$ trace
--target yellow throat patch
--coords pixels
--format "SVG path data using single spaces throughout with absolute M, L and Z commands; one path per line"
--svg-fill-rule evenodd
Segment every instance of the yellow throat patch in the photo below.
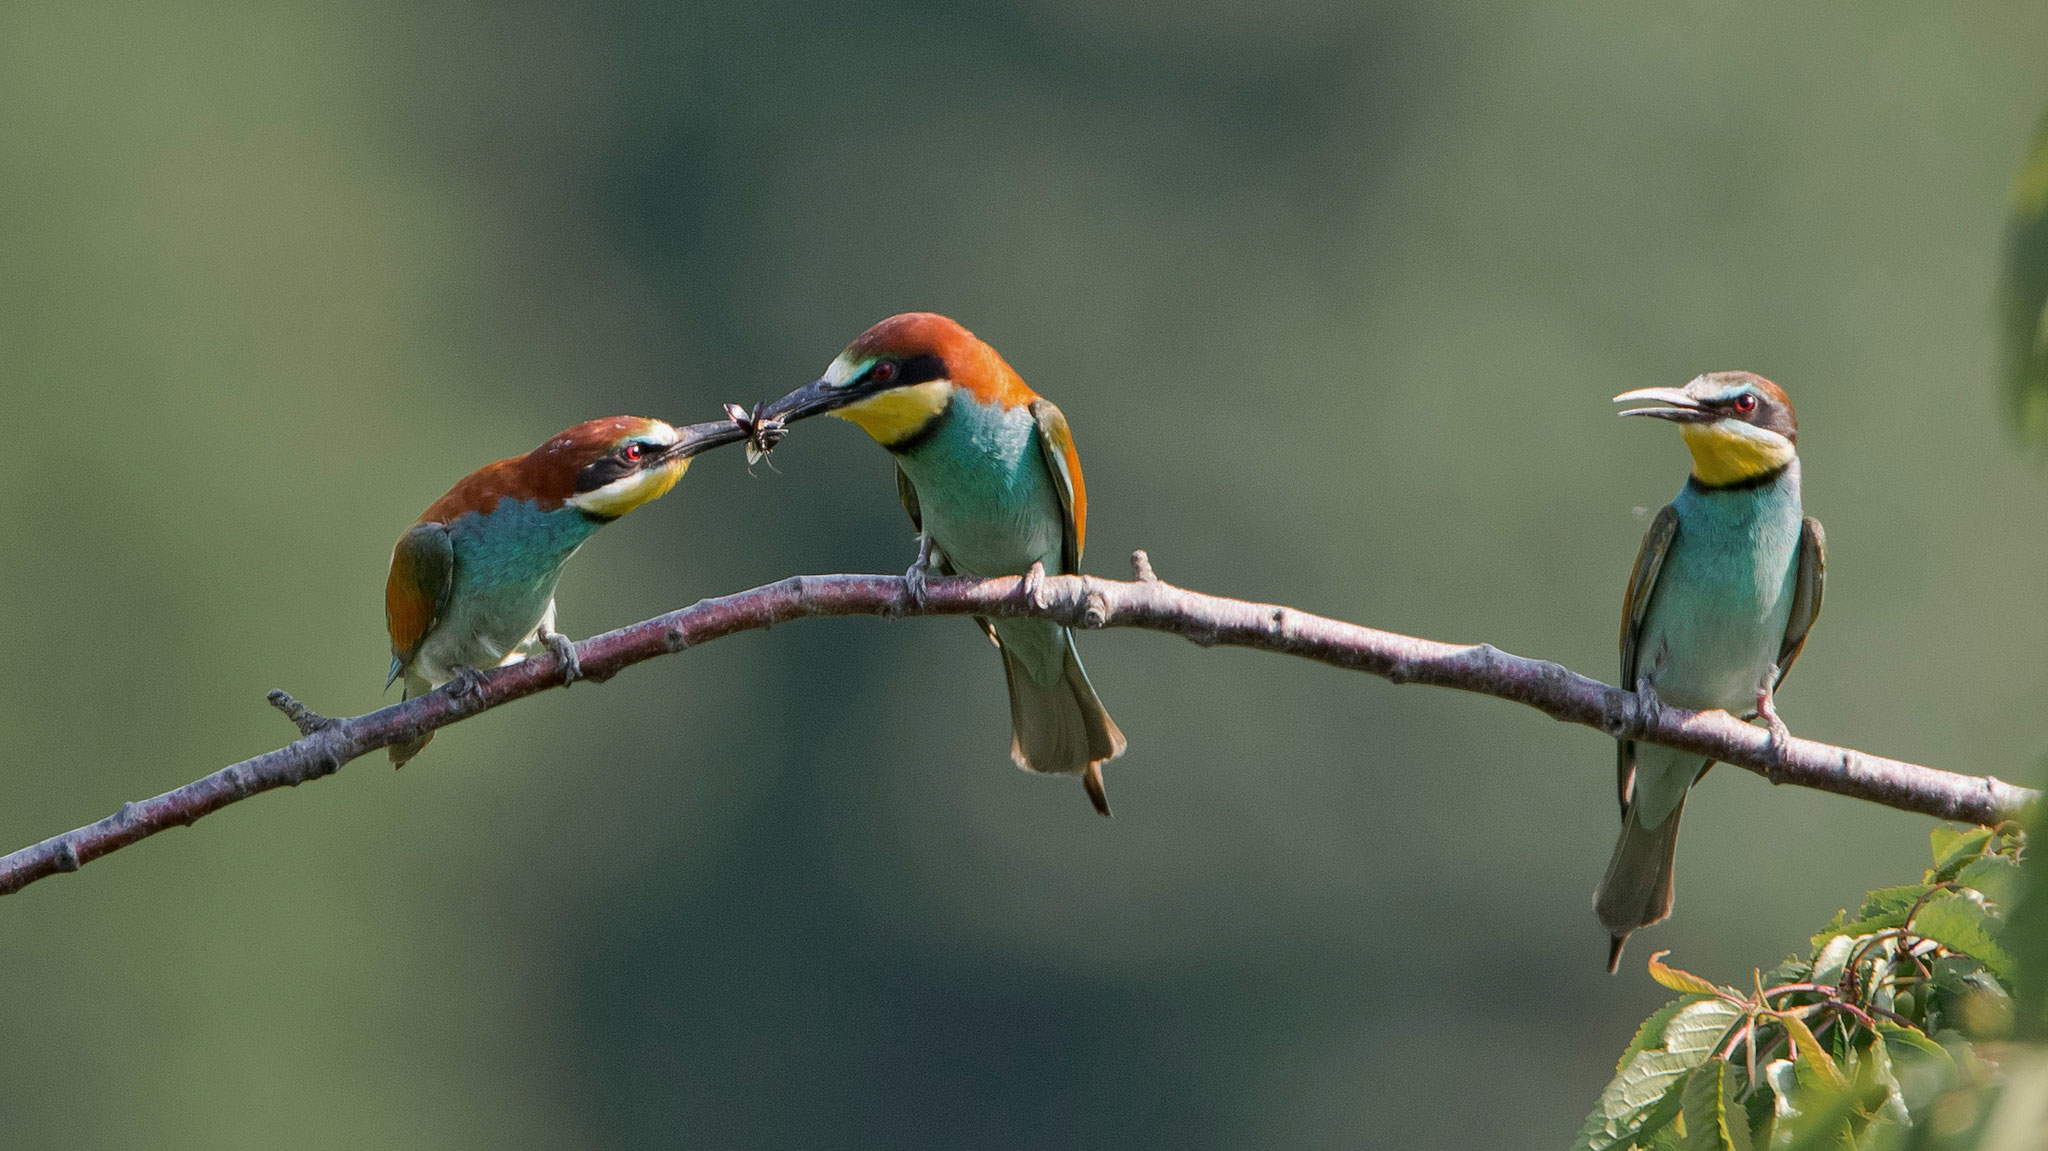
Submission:
M 660 467 L 641 470 L 597 489 L 574 496 L 567 502 L 591 514 L 609 518 L 617 518 L 646 503 L 659 498 L 673 488 L 688 468 L 690 462 L 687 458 L 668 462 Z
M 1796 453 L 1790 442 L 1772 433 L 1763 433 L 1749 425 L 1723 420 L 1704 424 L 1682 424 L 1679 431 L 1694 460 L 1693 474 L 1705 485 L 1716 487 L 1739 483 L 1776 470 L 1791 462 Z
M 924 428 L 927 423 L 944 411 L 952 395 L 953 385 L 949 380 L 939 379 L 884 391 L 859 402 L 828 413 L 857 424 L 881 445 L 888 446 L 906 440 Z

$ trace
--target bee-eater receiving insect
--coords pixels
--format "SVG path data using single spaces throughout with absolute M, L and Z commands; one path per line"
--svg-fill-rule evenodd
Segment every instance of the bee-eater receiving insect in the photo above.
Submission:
M 1645 388 L 1614 397 L 1616 402 L 1652 402 L 1619 414 L 1676 421 L 1694 467 L 1678 498 L 1658 513 L 1644 539 L 1626 591 L 1620 642 L 1622 686 L 1662 703 L 1765 719 L 1777 748 L 1790 737 L 1774 706 L 1773 694 L 1800 653 L 1822 605 L 1826 552 L 1820 523 L 1802 513 L 1796 415 L 1783 390 L 1748 371 L 1700 375 L 1683 388 Z M 1618 747 L 1618 785 L 1624 826 L 1594 900 L 1597 917 L 1612 935 L 1607 969 L 1614 971 L 1629 933 L 1668 917 L 1673 901 L 1673 871 L 1679 824 L 1688 791 L 1713 763 L 1694 754 L 1622 740 Z
M 730 421 L 675 428 L 659 420 L 619 415 L 570 427 L 528 453 L 487 465 L 466 476 L 429 507 L 394 547 L 386 589 L 386 616 L 393 654 L 386 686 L 403 676 L 405 698 L 412 698 L 481 669 L 517 661 L 545 648 L 560 656 L 568 682 L 581 675 L 572 642 L 554 630 L 556 585 L 565 563 L 596 530 L 672 489 L 694 455 L 747 436 Z M 432 733 L 388 748 L 393 762 L 401 766 L 425 747 Z
M 1058 408 L 1034 392 L 994 349 L 947 316 L 911 312 L 886 319 L 865 331 L 833 361 L 822 378 L 759 410 L 762 418 L 786 422 L 822 413 L 852 421 L 893 454 L 898 493 L 918 535 L 918 558 L 905 576 L 920 597 L 926 575 L 1076 574 L 1085 540 L 1087 501 L 1081 467 L 1066 420 Z M 1095 694 L 1066 627 L 1048 620 L 1021 619 L 976 620 L 1001 652 L 1011 706 L 1013 761 L 1029 771 L 1078 775 L 1098 813 L 1109 814 L 1100 765 L 1123 752 L 1126 741 Z

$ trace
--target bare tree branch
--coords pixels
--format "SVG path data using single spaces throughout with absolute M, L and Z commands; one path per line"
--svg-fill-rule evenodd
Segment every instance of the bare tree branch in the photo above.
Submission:
M 933 579 L 918 603 L 897 575 L 805 575 L 710 600 L 585 640 L 577 646 L 584 680 L 603 681 L 627 666 L 720 638 L 809 616 L 1038 616 L 1081 628 L 1136 627 L 1177 634 L 1203 646 L 1223 644 L 1293 655 L 1406 683 L 1429 684 L 1503 698 L 1608 734 L 1678 748 L 1755 772 L 1776 783 L 1794 784 L 1946 819 L 1991 824 L 2018 818 L 2039 793 L 1986 776 L 1961 775 L 1799 738 L 1775 753 L 1765 731 L 1725 714 L 1645 705 L 1635 694 L 1577 674 L 1557 664 L 1514 656 L 1487 645 L 1455 645 L 1367 628 L 1281 606 L 1200 594 L 1159 581 L 1143 551 L 1134 554 L 1132 583 L 1085 576 L 1046 577 L 1032 598 L 1023 577 Z M 125 804 L 113 815 L 0 858 L 0 894 L 6 894 L 262 792 L 327 776 L 362 755 L 560 684 L 561 671 L 553 654 L 487 673 L 466 695 L 447 688 L 357 717 L 329 720 L 277 690 L 269 700 L 299 728 L 303 738 L 149 799 Z

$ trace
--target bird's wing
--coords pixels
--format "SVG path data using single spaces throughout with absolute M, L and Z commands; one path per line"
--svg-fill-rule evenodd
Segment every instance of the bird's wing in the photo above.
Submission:
M 914 487 L 899 463 L 895 468 L 895 476 L 897 492 L 900 501 L 912 523 L 914 531 L 923 532 L 919 498 Z
M 1677 535 L 1680 520 L 1674 506 L 1666 505 L 1656 516 L 1645 535 L 1631 573 L 1625 598 L 1620 638 L 1621 688 L 1630 691 L 1636 690 L 1639 651 L 1643 627 L 1662 566 Z M 1632 790 L 1635 746 L 1629 741 L 1619 741 L 1617 747 L 1617 796 L 1625 812 Z
M 915 488 L 899 464 L 895 469 L 896 486 L 899 498 L 916 531 L 922 533 L 921 505 Z M 987 617 L 975 616 L 973 620 L 991 642 L 1000 647 L 991 622 Z M 958 574 L 940 548 L 938 562 L 933 566 L 937 575 L 948 576 Z
M 1081 467 L 1068 424 L 1060 410 L 1048 400 L 1039 397 L 1031 402 L 1030 410 L 1037 423 L 1039 446 L 1062 503 L 1064 526 L 1062 571 L 1054 574 L 1077 573 L 1085 542 L 1087 503 Z
M 425 638 L 445 611 L 453 586 L 454 564 L 452 544 L 444 525 L 424 521 L 407 530 L 394 547 L 387 584 L 386 597 L 387 627 L 390 635 L 393 660 L 386 687 L 415 658 Z
M 1799 547 L 1792 608 L 1777 659 L 1778 675 L 1776 684 L 1781 684 L 1803 649 L 1809 632 L 1821 610 L 1826 572 L 1825 535 L 1819 520 L 1809 516 L 1804 519 Z

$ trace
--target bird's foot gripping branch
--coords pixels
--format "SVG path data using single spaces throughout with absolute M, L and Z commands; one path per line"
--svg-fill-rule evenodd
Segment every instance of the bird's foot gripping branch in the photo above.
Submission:
M 1430 684 L 1509 700 L 1612 736 L 1678 748 L 1793 784 L 1943 818 L 1993 826 L 2017 818 L 2038 793 L 1986 776 L 1968 776 L 1799 738 L 1776 745 L 1768 732 L 1720 712 L 1693 712 L 1667 705 L 1644 709 L 1634 693 L 1577 674 L 1557 664 L 1516 656 L 1487 645 L 1458 645 L 1391 633 L 1275 605 L 1212 596 L 1160 581 L 1143 552 L 1137 552 L 1131 582 L 1084 576 L 1046 576 L 1027 592 L 1025 577 L 933 578 L 916 598 L 901 575 L 802 575 L 696 604 L 585 640 L 575 646 L 583 678 L 598 683 L 628 666 L 728 636 L 809 617 L 858 615 L 1036 617 L 1084 629 L 1131 627 L 1177 634 L 1203 646 L 1222 644 L 1296 656 L 1405 683 Z M 298 740 L 148 799 L 124 804 L 111 816 L 0 857 L 0 894 L 6 894 L 260 793 L 330 775 L 349 761 L 564 683 L 558 656 L 545 654 L 482 674 L 473 692 L 435 690 L 364 715 L 342 718 L 321 717 L 280 690 L 270 700 L 302 733 Z

